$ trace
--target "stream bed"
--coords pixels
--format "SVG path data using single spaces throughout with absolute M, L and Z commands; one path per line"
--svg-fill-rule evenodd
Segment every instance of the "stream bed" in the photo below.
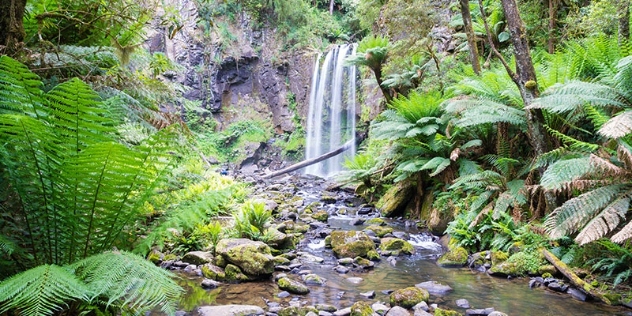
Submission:
M 371 269 L 364 271 L 351 270 L 343 275 L 333 270 L 339 264 L 331 249 L 325 248 L 323 237 L 308 232 L 303 240 L 297 247 L 297 258 L 292 262 L 302 264 L 291 271 L 277 271 L 270 279 L 236 284 L 222 284 L 218 288 L 206 290 L 201 287 L 202 277 L 181 273 L 180 283 L 187 291 L 180 304 L 180 309 L 196 316 L 197 307 L 208 305 L 256 305 L 266 309 L 276 306 L 314 306 L 318 304 L 330 304 L 340 309 L 351 306 L 356 301 L 389 302 L 389 291 L 410 287 L 422 282 L 433 281 L 450 286 L 453 290 L 443 295 L 431 295 L 428 304 L 436 304 L 440 307 L 452 309 L 464 314 L 466 309 L 457 306 L 456 299 L 466 299 L 472 308 L 479 309 L 492 307 L 509 315 L 623 315 L 632 316 L 632 310 L 618 306 L 609 306 L 600 303 L 578 301 L 567 294 L 554 292 L 543 287 L 529 288 L 529 278 L 518 278 L 508 279 L 495 277 L 465 268 L 441 268 L 436 263 L 436 258 L 442 254 L 442 247 L 433 241 L 437 238 L 418 230 L 416 226 L 402 220 L 386 220 L 396 232 L 404 232 L 415 248 L 415 255 L 383 258 Z M 306 295 L 291 295 L 282 298 L 277 296 L 282 292 L 273 280 L 280 272 L 298 278 L 296 274 L 313 273 L 325 279 L 325 285 L 309 285 L 310 292 Z M 354 212 L 339 212 L 339 208 L 348 208 L 349 203 L 325 204 L 320 207 L 327 208 L 331 215 L 327 222 L 327 227 L 334 230 L 363 230 L 364 226 L 351 223 L 358 215 Z M 305 199 L 304 205 L 318 201 L 319 185 L 309 185 L 305 188 L 298 185 L 300 191 L 294 194 Z M 366 298 L 366 292 L 375 291 L 375 298 Z M 309 259 L 320 258 L 317 263 Z

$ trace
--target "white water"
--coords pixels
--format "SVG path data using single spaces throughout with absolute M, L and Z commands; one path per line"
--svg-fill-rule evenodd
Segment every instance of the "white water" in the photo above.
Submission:
M 344 153 L 308 167 L 305 173 L 323 177 L 330 177 L 342 170 L 342 164 L 345 158 L 355 154 L 356 77 L 356 66 L 345 66 L 344 61 L 349 55 L 355 55 L 357 44 L 339 45 L 327 53 L 321 65 L 322 55 L 318 55 L 313 72 L 307 126 L 307 133 L 305 158 L 310 159 L 320 156 L 341 146 L 348 141 L 352 140 L 353 148 Z

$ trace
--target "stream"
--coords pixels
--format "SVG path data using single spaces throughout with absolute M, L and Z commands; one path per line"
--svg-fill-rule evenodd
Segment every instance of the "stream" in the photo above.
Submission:
M 236 284 L 224 284 L 217 288 L 209 290 L 204 289 L 199 285 L 204 278 L 182 273 L 180 282 L 187 292 L 180 304 L 180 309 L 196 315 L 195 311 L 198 306 L 236 304 L 255 305 L 265 308 L 277 306 L 304 306 L 322 304 L 330 304 L 340 309 L 351 306 L 356 301 L 389 302 L 388 291 L 409 287 L 422 282 L 433 281 L 450 286 L 453 290 L 444 295 L 431 295 L 428 304 L 436 304 L 440 307 L 452 309 L 464 314 L 466 309 L 456 306 L 456 299 L 466 299 L 472 308 L 480 309 L 492 307 L 496 310 L 511 315 L 632 315 L 632 311 L 624 307 L 615 307 L 595 302 L 584 302 L 574 299 L 568 294 L 554 292 L 543 287 L 529 288 L 529 278 L 517 278 L 509 279 L 494 277 L 465 268 L 441 268 L 436 263 L 436 258 L 442 254 L 441 246 L 432 240 L 437 238 L 418 230 L 414 225 L 402 220 L 387 220 L 388 225 L 394 228 L 394 232 L 405 232 L 415 249 L 415 255 L 401 256 L 392 261 L 384 257 L 372 269 L 364 271 L 352 270 L 345 274 L 339 274 L 332 269 L 339 264 L 331 249 L 325 248 L 323 239 L 314 234 L 307 233 L 305 238 L 297 247 L 298 258 L 292 261 L 303 264 L 298 268 L 280 273 L 293 274 L 311 272 L 327 280 L 324 286 L 309 285 L 310 293 L 306 295 L 293 295 L 283 298 L 277 296 L 281 291 L 273 279 Z M 328 205 L 321 205 L 331 214 L 327 223 L 331 229 L 362 230 L 366 225 L 352 225 L 351 221 L 357 216 L 349 207 L 349 203 L 338 202 Z M 307 181 L 298 181 L 296 195 L 305 198 L 304 206 L 319 199 L 318 191 L 323 187 Z M 369 299 L 361 294 L 375 290 L 375 297 Z M 349 201 L 350 194 L 342 192 L 341 200 Z M 309 262 L 312 257 L 322 258 L 323 262 Z

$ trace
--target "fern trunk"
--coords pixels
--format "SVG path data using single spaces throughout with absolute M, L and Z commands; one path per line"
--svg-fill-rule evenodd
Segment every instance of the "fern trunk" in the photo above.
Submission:
M 11 51 L 19 43 L 23 41 L 25 34 L 23 24 L 23 17 L 25 10 L 26 0 L 0 0 L 0 31 L 0 46 L 6 46 Z
M 477 75 L 480 75 L 481 69 L 478 51 L 476 43 L 476 39 L 472 24 L 472 20 L 469 5 L 469 0 L 460 0 L 461 13 L 463 21 L 465 33 L 466 34 L 469 50 L 469 55 L 473 70 Z

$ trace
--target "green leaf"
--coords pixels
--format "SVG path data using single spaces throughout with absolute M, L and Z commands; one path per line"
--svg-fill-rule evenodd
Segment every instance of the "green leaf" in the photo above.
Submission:
M 506 42 L 506 41 L 510 39 L 510 34 L 508 32 L 504 31 L 499 34 L 498 35 L 498 39 L 500 43 Z
M 571 182 L 582 177 L 591 170 L 590 157 L 582 157 L 571 159 L 561 160 L 554 163 L 548 168 L 542 176 L 540 183 L 545 189 L 552 190 L 559 189 Z

